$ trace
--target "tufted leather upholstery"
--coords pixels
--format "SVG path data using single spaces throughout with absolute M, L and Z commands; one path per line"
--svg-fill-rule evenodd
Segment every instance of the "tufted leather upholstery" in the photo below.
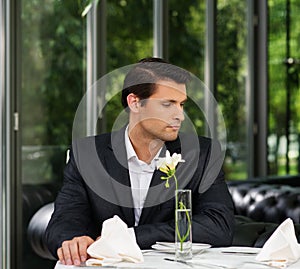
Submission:
M 262 184 L 258 182 L 251 182 L 228 182 L 229 189 L 232 195 L 235 206 L 236 213 L 235 220 L 235 232 L 233 241 L 233 245 L 238 246 L 243 246 L 262 247 L 266 241 L 282 221 L 289 217 L 294 221 L 296 234 L 299 243 L 300 241 L 300 187 L 275 184 Z M 33 250 L 38 256 L 49 259 L 53 258 L 46 246 L 43 235 L 53 210 L 53 203 L 45 205 L 38 210 L 30 220 L 27 231 L 28 239 Z
M 291 218 L 296 223 L 300 224 L 300 187 L 293 187 L 286 185 L 279 185 L 251 183 L 239 183 L 233 182 L 228 184 L 235 206 L 236 214 L 245 216 L 257 221 L 264 222 L 279 223 L 283 222 L 287 218 Z

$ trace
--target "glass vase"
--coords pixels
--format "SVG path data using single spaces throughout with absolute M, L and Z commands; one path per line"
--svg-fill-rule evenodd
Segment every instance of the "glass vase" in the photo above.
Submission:
M 187 260 L 192 259 L 192 209 L 191 190 L 185 189 L 180 189 L 175 191 L 175 250 L 175 260 Z

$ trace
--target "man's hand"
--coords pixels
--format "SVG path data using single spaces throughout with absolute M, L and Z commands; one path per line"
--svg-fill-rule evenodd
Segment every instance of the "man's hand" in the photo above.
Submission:
M 87 258 L 87 249 L 94 241 L 91 237 L 87 236 L 82 236 L 80 237 L 75 237 L 71 240 L 64 241 L 62 244 L 62 247 L 57 250 L 57 254 L 59 259 L 62 264 L 67 265 L 80 265 L 81 262 L 85 262 Z

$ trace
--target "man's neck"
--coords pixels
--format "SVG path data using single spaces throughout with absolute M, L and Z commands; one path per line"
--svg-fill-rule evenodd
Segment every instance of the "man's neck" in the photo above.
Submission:
M 132 129 L 128 128 L 128 135 L 132 145 L 139 159 L 149 164 L 153 159 L 164 144 L 164 141 L 158 139 L 154 139 L 149 137 L 144 137 L 142 133 L 139 132 L 138 128 L 134 128 Z

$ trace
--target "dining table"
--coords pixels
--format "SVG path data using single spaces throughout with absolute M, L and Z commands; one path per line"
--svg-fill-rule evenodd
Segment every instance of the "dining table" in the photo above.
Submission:
M 183 261 L 179 260 L 176 261 L 174 253 L 151 249 L 147 250 L 143 250 L 144 262 L 140 263 L 132 263 L 124 262 L 107 266 L 99 266 L 87 267 L 83 264 L 79 266 L 71 265 L 64 265 L 57 261 L 55 268 L 56 269 L 96 268 L 116 268 L 129 269 L 133 268 L 144 269 L 186 269 L 190 268 L 209 269 L 266 269 L 277 268 L 300 269 L 300 260 L 293 263 L 288 264 L 284 267 L 275 267 L 280 265 L 275 262 L 272 263 L 268 262 L 261 262 L 256 260 L 255 258 L 261 249 L 260 248 L 244 247 L 235 247 L 217 248 L 213 248 L 207 248 L 192 254 L 193 256 L 192 260 Z

